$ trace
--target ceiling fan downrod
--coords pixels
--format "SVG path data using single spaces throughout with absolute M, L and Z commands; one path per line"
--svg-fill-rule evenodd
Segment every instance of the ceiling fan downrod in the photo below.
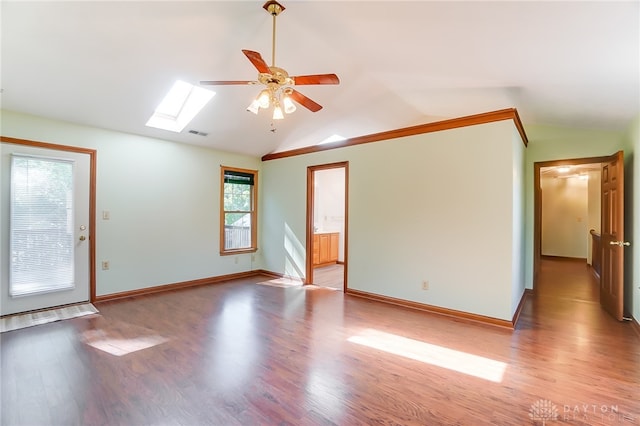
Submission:
M 272 15 L 272 56 L 271 67 L 275 67 L 275 60 L 276 38 L 276 18 L 281 12 L 285 10 L 285 7 L 280 4 L 275 0 L 271 0 L 266 2 L 263 7 L 266 11 Z

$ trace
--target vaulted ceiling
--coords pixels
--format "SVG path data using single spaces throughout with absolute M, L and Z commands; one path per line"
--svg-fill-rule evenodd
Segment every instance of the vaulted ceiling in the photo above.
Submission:
M 294 75 L 337 73 L 340 85 L 300 86 L 296 88 L 325 108 L 315 113 L 300 107 L 296 112 L 272 123 L 271 114 L 264 111 L 256 116 L 245 109 L 259 91 L 259 86 L 215 86 L 216 96 L 181 134 L 145 127 L 145 122 L 177 78 L 196 84 L 201 80 L 256 80 L 257 72 L 240 49 L 258 50 L 271 66 L 272 18 L 262 7 L 263 1 L 44 1 L 1 1 L 1 60 L 2 108 L 97 127 L 259 156 L 271 152 L 313 145 L 335 134 L 348 138 L 451 118 L 506 108 L 517 108 L 525 126 L 537 124 L 623 130 L 640 111 L 640 2 L 421 1 L 280 1 L 287 8 L 277 19 L 276 64 Z M 188 130 L 204 131 L 208 136 L 191 135 Z

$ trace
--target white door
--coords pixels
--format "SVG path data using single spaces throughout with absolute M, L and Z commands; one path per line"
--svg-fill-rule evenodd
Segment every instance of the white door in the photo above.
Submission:
M 0 149 L 1 159 L 1 192 L 0 209 L 1 243 L 0 314 L 4 315 L 87 301 L 90 297 L 89 282 L 89 240 L 91 233 L 89 226 L 90 154 L 56 150 L 2 142 Z

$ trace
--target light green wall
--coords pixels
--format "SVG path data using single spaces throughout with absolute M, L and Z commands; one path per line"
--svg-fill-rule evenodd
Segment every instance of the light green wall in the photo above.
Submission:
M 265 162 L 263 166 L 263 188 L 267 195 L 262 208 L 265 267 L 275 272 L 303 277 L 305 268 L 306 171 L 308 166 L 349 160 L 348 286 L 353 289 L 511 321 L 515 309 L 514 300 L 519 300 L 524 290 L 522 276 L 522 201 L 517 202 L 523 184 L 514 183 L 523 173 L 524 150 L 514 143 L 515 127 L 511 120 L 419 135 Z M 423 280 L 429 280 L 430 290 L 421 289 Z
M 624 132 L 542 126 L 525 126 L 525 128 L 529 142 L 526 152 L 525 191 L 526 197 L 526 232 L 525 236 L 526 246 L 525 257 L 526 261 L 525 280 L 527 289 L 533 287 L 534 199 L 534 163 L 539 162 L 556 160 L 595 157 L 611 155 L 620 150 L 625 150 L 625 156 L 629 156 L 629 150 L 625 143 L 625 136 Z
M 530 145 L 522 154 L 524 158 L 524 239 L 517 239 L 517 167 L 500 177 L 513 189 L 502 188 L 513 198 L 497 201 L 513 206 L 513 214 L 495 218 L 513 224 L 507 253 L 496 247 L 495 256 L 515 256 L 517 244 L 524 244 L 525 256 L 503 278 L 497 271 L 498 281 L 510 281 L 512 289 L 496 288 L 478 295 L 481 280 L 471 279 L 463 293 L 442 292 L 444 271 L 430 266 L 439 263 L 450 267 L 468 259 L 470 268 L 483 267 L 478 253 L 490 253 L 487 249 L 465 247 L 464 237 L 447 237 L 446 226 L 434 230 L 432 224 L 455 217 L 459 231 L 474 230 L 474 222 L 489 204 L 480 194 L 483 180 L 504 172 L 488 166 L 506 161 L 516 165 L 518 154 L 512 147 L 503 161 L 491 156 L 493 150 L 479 149 L 481 141 L 502 138 L 504 129 L 494 129 L 479 138 L 476 134 L 453 133 L 456 137 L 431 134 L 418 149 L 411 140 L 398 140 L 334 150 L 262 163 L 256 158 L 54 121 L 2 110 L 1 133 L 6 136 L 98 149 L 97 211 L 110 210 L 111 221 L 97 220 L 97 260 L 110 260 L 111 270 L 97 272 L 97 290 L 99 295 L 262 268 L 299 276 L 304 276 L 306 166 L 348 160 L 351 164 L 351 225 L 359 239 L 352 242 L 353 260 L 358 267 L 350 277 L 353 288 L 509 319 L 519 300 L 518 276 L 522 276 L 527 289 L 533 286 L 533 163 L 539 161 L 604 156 L 624 148 L 627 167 L 627 240 L 640 241 L 640 207 L 640 196 L 633 196 L 640 187 L 640 165 L 632 159 L 632 151 L 640 149 L 640 116 L 635 120 L 626 133 L 541 126 L 525 126 Z M 218 255 L 219 164 L 262 170 L 259 183 L 268 190 L 260 193 L 259 252 L 254 256 L 247 255 L 222 257 Z M 412 240 L 400 242 L 419 249 L 417 255 L 398 248 L 397 237 L 388 229 L 381 230 L 378 225 L 402 216 L 386 200 L 401 197 L 388 182 L 391 176 L 390 165 L 399 176 L 420 182 L 418 194 L 438 194 L 436 198 L 422 197 L 419 204 L 410 208 L 407 224 L 414 226 L 417 232 Z M 640 251 L 628 250 L 627 290 L 632 293 L 630 310 L 636 319 L 640 318 Z M 370 265 L 397 265 L 398 276 L 371 274 Z M 425 279 L 432 281 L 433 292 L 416 291 L 417 283 Z M 451 215 L 434 214 L 443 203 L 451 203 Z M 477 142 L 461 150 L 456 144 L 468 137 Z M 447 169 L 444 159 L 452 156 L 459 160 Z M 377 247 L 382 254 L 369 256 Z M 449 189 L 449 199 L 444 199 L 446 185 Z M 369 243 L 383 238 L 386 244 Z M 488 303 L 488 311 L 479 307 Z
M 98 267 L 96 285 L 97 294 L 102 295 L 228 274 L 260 268 L 259 257 L 253 263 L 251 255 L 219 256 L 219 193 L 220 165 L 257 169 L 261 169 L 261 161 L 257 158 L 220 152 L 204 148 L 65 123 L 2 110 L 2 136 L 97 149 L 97 194 L 96 252 L 98 266 L 102 260 L 110 260 L 110 270 L 102 271 Z M 110 220 L 101 220 L 103 209 L 110 212 Z
M 525 290 L 525 282 L 524 278 L 525 270 L 525 260 L 524 256 L 525 238 L 525 225 L 524 218 L 525 207 L 524 184 L 525 162 L 525 153 L 526 149 L 518 131 L 514 128 L 512 131 L 512 198 L 512 208 L 513 206 L 512 225 L 512 274 L 511 309 L 512 315 L 516 311 Z
M 626 283 L 625 289 L 630 297 L 627 298 L 627 311 L 632 314 L 636 321 L 640 323 L 640 249 L 638 246 L 640 243 L 640 161 L 634 153 L 632 163 L 633 164 L 627 166 L 627 170 L 632 170 L 632 176 L 626 175 L 626 182 L 625 201 L 627 206 L 632 206 L 631 211 L 628 208 L 625 213 L 626 222 L 625 227 L 626 240 L 631 242 L 631 246 L 625 249 Z M 628 144 L 635 153 L 640 153 L 640 114 L 629 127 L 627 138 Z

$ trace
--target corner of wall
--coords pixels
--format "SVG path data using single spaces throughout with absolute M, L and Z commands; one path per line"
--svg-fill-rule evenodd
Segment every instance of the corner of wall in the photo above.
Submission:
M 517 129 L 514 129 L 512 142 L 513 156 L 512 162 L 513 166 L 513 198 L 512 203 L 513 207 L 512 262 L 511 308 L 511 314 L 516 314 L 522 302 L 524 295 L 526 284 L 525 280 L 526 258 L 525 229 L 525 153 L 526 149 L 521 136 Z
M 625 166 L 626 173 L 625 203 L 630 207 L 625 209 L 625 217 L 630 219 L 625 223 L 626 231 L 626 239 L 631 241 L 631 245 L 625 254 L 625 264 L 628 269 L 624 272 L 628 275 L 627 283 L 627 288 L 632 296 L 628 298 L 628 304 L 627 309 L 633 316 L 638 324 L 640 321 L 640 247 L 636 248 L 636 244 L 640 244 L 640 161 L 638 155 L 640 155 L 640 114 L 638 114 L 629 127 L 627 134 L 628 150 L 624 153 L 628 163 Z

